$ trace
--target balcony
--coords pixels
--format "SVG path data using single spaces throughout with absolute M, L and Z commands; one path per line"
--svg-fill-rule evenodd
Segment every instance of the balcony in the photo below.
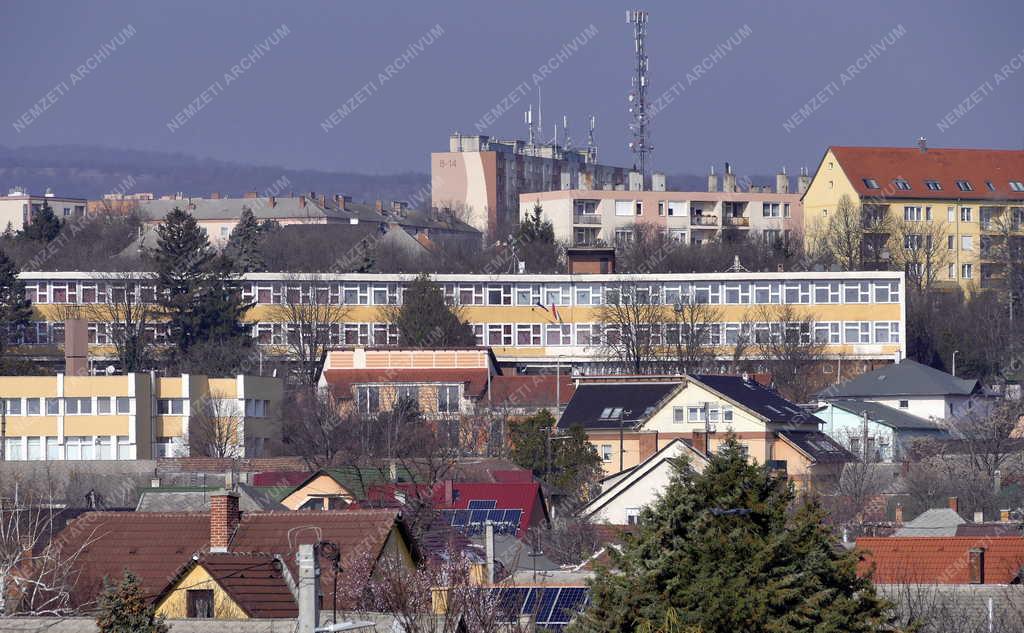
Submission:
M 718 218 L 715 216 L 699 215 L 695 215 L 690 217 L 690 222 L 692 226 L 713 227 L 718 227 Z
M 732 227 L 749 227 L 749 218 L 745 217 L 736 217 L 727 216 L 725 219 L 725 225 Z
M 573 219 L 573 224 L 584 225 L 601 225 L 601 215 L 597 214 L 574 214 Z

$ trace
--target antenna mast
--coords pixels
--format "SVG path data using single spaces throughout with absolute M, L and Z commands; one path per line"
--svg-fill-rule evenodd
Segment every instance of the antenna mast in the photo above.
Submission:
M 596 163 L 597 159 L 597 146 L 595 140 L 594 134 L 596 126 L 596 116 L 592 115 L 589 118 L 589 128 L 587 144 L 587 157 L 591 163 Z
M 639 10 L 629 10 L 627 14 L 627 22 L 633 25 L 635 45 L 635 73 L 632 79 L 632 89 L 628 95 L 629 109 L 631 116 L 630 130 L 633 138 L 629 145 L 630 150 L 639 156 L 639 173 L 646 175 L 647 171 L 648 154 L 654 149 L 649 143 L 649 135 L 647 115 L 648 65 L 645 42 L 648 22 L 648 12 Z
M 533 117 L 532 104 L 530 104 L 529 109 L 524 114 L 524 120 L 528 128 L 528 144 L 532 146 L 535 140 L 535 130 L 533 122 Z

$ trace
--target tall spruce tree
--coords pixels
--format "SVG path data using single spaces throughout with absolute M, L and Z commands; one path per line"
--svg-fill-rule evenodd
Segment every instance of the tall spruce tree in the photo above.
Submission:
M 104 592 L 99 596 L 96 625 L 100 633 L 168 633 L 169 629 L 162 616 L 157 616 L 155 606 L 149 602 L 137 577 L 131 571 L 126 571 L 120 583 L 114 584 L 105 579 L 104 584 Z
M 179 359 L 187 358 L 193 347 L 203 350 L 203 357 L 210 357 L 209 350 L 211 344 L 223 349 L 238 350 L 251 346 L 251 338 L 241 320 L 249 305 L 243 301 L 235 278 L 210 245 L 206 234 L 190 214 L 175 207 L 157 228 L 157 248 L 149 254 L 156 268 L 156 282 L 160 305 L 168 318 L 171 337 L 176 346 Z
M 269 227 L 268 223 L 262 223 L 258 221 L 250 208 L 246 207 L 243 210 L 238 223 L 231 232 L 224 250 L 224 256 L 229 261 L 232 271 L 236 273 L 261 272 L 266 270 L 266 264 L 262 251 L 262 244 Z
M 699 475 L 684 462 L 677 464 L 678 473 L 658 501 L 641 511 L 639 533 L 618 552 L 612 551 L 611 569 L 601 570 L 592 582 L 590 607 L 570 626 L 570 632 L 625 632 L 665 621 L 670 614 L 682 625 L 708 633 L 744 631 L 769 631 L 775 633 L 858 633 L 894 631 L 887 603 L 877 595 L 870 580 L 857 575 L 857 553 L 841 551 L 822 522 L 822 510 L 811 500 L 792 508 L 796 498 L 792 485 L 764 467 L 749 463 L 736 439 L 732 437 Z
M 555 238 L 554 228 L 551 222 L 543 217 L 543 209 L 538 202 L 534 207 L 531 214 L 523 219 L 515 230 L 513 247 L 524 263 L 528 273 L 555 273 L 560 271 L 560 264 L 562 249 Z
M 403 292 L 403 303 L 399 306 L 388 306 L 383 309 L 383 318 L 398 329 L 399 345 L 406 347 L 430 347 L 443 348 L 476 346 L 476 338 L 471 326 L 461 318 L 457 307 L 448 304 L 442 288 L 431 280 L 428 274 L 421 274 L 407 286 Z
M 22 234 L 23 238 L 31 240 L 49 242 L 56 238 L 59 234 L 61 229 L 61 222 L 54 213 L 48 202 L 44 201 L 43 205 L 39 209 L 32 212 L 30 221 L 24 228 Z
M 578 425 L 571 427 L 563 434 L 558 433 L 554 416 L 545 408 L 533 415 L 510 425 L 511 460 L 518 465 L 532 471 L 535 476 L 569 496 L 570 503 L 576 503 L 586 498 L 596 485 L 601 475 L 601 459 L 594 445 L 589 442 L 582 427 Z
M 11 341 L 16 340 L 18 330 L 27 325 L 32 314 L 31 302 L 25 297 L 25 285 L 18 277 L 19 270 L 16 264 L 0 249 L 0 357 L 4 356 Z

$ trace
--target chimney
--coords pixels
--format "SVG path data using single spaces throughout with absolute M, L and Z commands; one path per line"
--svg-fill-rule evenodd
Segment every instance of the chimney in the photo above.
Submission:
M 257 191 L 249 191 L 244 193 L 244 198 L 249 199 L 254 199 L 259 197 Z
M 485 525 L 485 545 L 486 567 L 486 582 L 491 586 L 495 581 L 495 554 L 494 525 L 491 521 L 487 521 Z
M 917 143 L 919 150 L 923 153 L 927 152 L 928 149 L 927 144 L 927 139 L 922 136 L 918 139 Z
M 158 477 L 153 477 L 150 481 L 150 487 L 153 488 L 159 488 L 160 486 L 160 478 Z
M 948 497 L 948 508 L 959 514 L 958 502 L 958 498 L 954 496 Z
M 984 569 L 984 548 L 971 548 L 968 553 L 969 559 L 969 584 L 985 584 Z
M 298 198 L 298 203 L 300 208 L 305 208 L 306 204 L 306 197 L 303 195 L 299 195 Z
M 984 514 L 982 510 L 978 510 L 974 512 L 973 521 L 976 523 L 984 523 Z
M 810 176 L 808 175 L 806 167 L 801 169 L 801 172 L 798 178 L 798 189 L 797 193 L 802 195 L 806 192 L 809 187 L 811 180 Z
M 895 524 L 900 525 L 904 524 L 903 507 L 901 503 L 897 503 L 895 509 Z
M 65 376 L 83 376 L 88 375 L 88 326 L 87 321 L 80 319 L 66 319 L 65 324 L 65 340 L 64 344 L 65 364 Z
M 453 504 L 454 498 L 453 481 L 449 479 L 444 481 L 444 501 L 445 505 L 449 507 Z
M 299 544 L 296 560 L 298 567 L 298 602 L 299 614 L 297 632 L 302 633 L 313 633 L 319 625 L 319 608 L 320 604 L 319 569 L 317 555 L 313 544 Z
M 383 211 L 384 208 L 383 201 L 379 199 L 378 198 L 375 202 L 375 208 L 377 212 Z
M 1010 509 L 1000 509 L 1000 522 L 1006 523 L 1010 523 Z
M 714 165 L 712 165 L 708 177 L 708 184 L 707 186 L 708 192 L 718 192 L 718 176 L 716 175 Z
M 226 553 L 231 539 L 240 519 L 238 494 L 226 490 L 213 493 L 210 497 L 210 551 L 217 553 Z
M 707 449 L 705 441 L 705 437 L 702 431 L 692 431 L 691 446 L 698 452 L 707 454 Z
M 775 193 L 785 194 L 789 193 L 789 179 L 784 166 L 776 176 L 776 186 Z
M 644 176 L 640 172 L 634 171 L 630 171 L 628 174 L 628 191 L 642 191 L 644 186 Z
M 268 199 L 268 203 L 271 208 L 274 208 L 276 205 L 276 197 L 274 196 L 269 196 Z
M 651 190 L 657 192 L 662 192 L 666 191 L 666 179 L 665 174 L 656 172 L 652 174 L 651 181 Z
M 212 192 L 210 195 L 210 199 L 213 200 L 220 200 L 221 196 L 220 192 Z
M 737 192 L 736 183 L 736 179 L 735 175 L 732 171 L 730 163 L 726 162 L 725 165 L 725 173 L 723 181 L 723 192 Z
M 327 205 L 326 200 L 326 194 L 321 193 L 318 200 L 319 200 L 319 204 L 321 208 L 326 208 Z
M 335 202 L 338 209 L 343 211 L 346 210 L 346 196 L 339 194 L 335 194 Z

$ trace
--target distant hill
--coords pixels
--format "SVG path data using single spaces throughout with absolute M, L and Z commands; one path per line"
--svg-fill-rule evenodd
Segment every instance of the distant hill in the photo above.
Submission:
M 290 169 L 197 158 L 183 154 L 78 145 L 60 145 L 11 148 L 0 145 L 0 196 L 14 186 L 24 186 L 34 193 L 42 193 L 48 186 L 58 195 L 94 198 L 115 190 L 130 177 L 135 181 L 129 192 L 152 192 L 158 195 L 180 192 L 195 196 L 206 196 L 215 191 L 227 196 L 239 196 L 247 191 L 264 191 L 278 183 L 277 195 L 314 191 L 318 193 L 351 195 L 355 201 L 390 200 L 406 200 L 414 207 L 429 206 L 429 175 L 421 173 L 409 172 L 390 175 L 371 175 L 354 173 Z

